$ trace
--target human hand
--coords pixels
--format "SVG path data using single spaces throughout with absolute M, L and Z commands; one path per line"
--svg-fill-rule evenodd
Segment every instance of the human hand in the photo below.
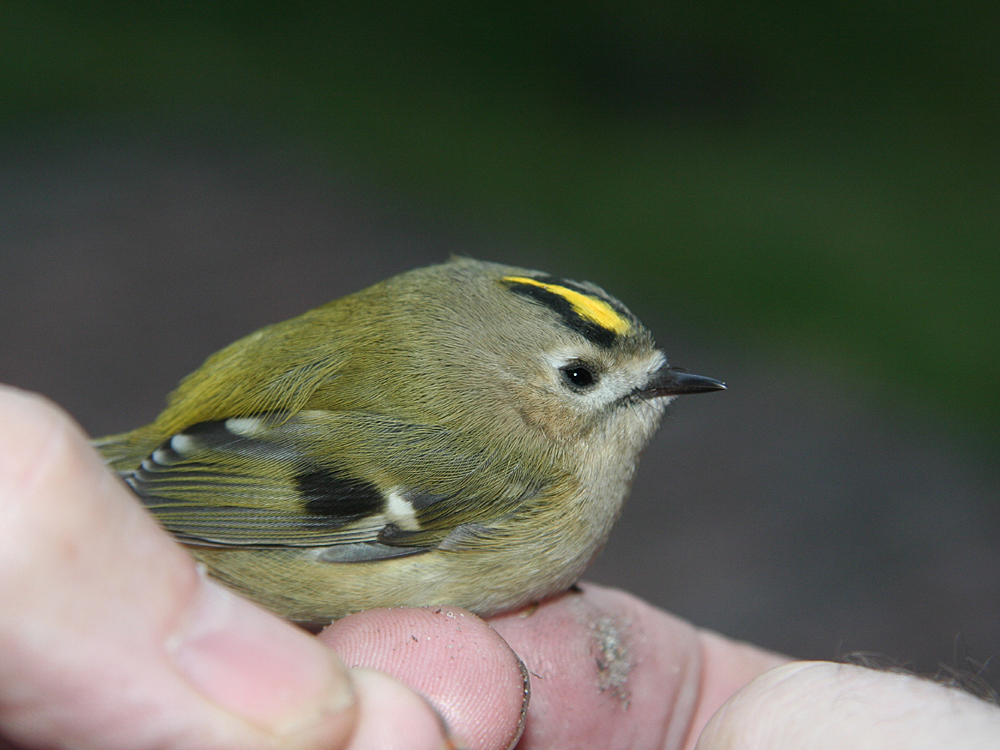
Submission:
M 626 593 L 584 583 L 580 593 L 567 593 L 528 611 L 495 617 L 489 622 L 519 654 L 531 674 L 531 698 L 519 750 L 558 748 L 617 750 L 784 750 L 862 748 L 1000 748 L 1000 709 L 969 694 L 913 676 L 827 662 L 797 662 L 696 628 Z M 321 635 L 347 662 L 385 670 L 427 695 L 450 714 L 435 694 L 450 677 L 420 668 L 420 645 L 411 642 L 406 616 L 395 617 L 387 609 L 356 614 L 337 622 Z M 355 644 L 372 627 L 382 631 L 381 653 L 373 654 Z M 433 610 L 410 610 L 413 618 L 434 617 Z M 400 650 L 416 658 L 398 659 Z
M 494 630 L 469 613 L 442 609 L 369 611 L 343 619 L 320 635 L 354 669 L 346 670 L 320 642 L 202 578 L 189 558 L 104 469 L 75 426 L 51 404 L 10 389 L 0 389 L 0 712 L 0 736 L 25 748 L 321 748 L 446 747 L 441 723 L 423 695 L 447 721 L 451 733 L 472 748 L 504 748 L 517 736 L 524 702 L 520 658 L 531 676 L 532 695 L 519 748 L 695 748 L 715 748 L 981 746 L 1000 743 L 1000 710 L 967 695 L 909 677 L 832 664 L 788 664 L 754 679 L 787 659 L 694 628 L 626 594 L 588 584 L 536 608 L 491 619 Z
M 396 680 L 371 670 L 346 670 L 331 650 L 312 636 L 229 592 L 199 573 L 191 557 L 152 520 L 121 483 L 107 471 L 78 428 L 64 413 L 43 399 L 0 386 L 0 748 L 93 748 L 97 750 L 311 748 L 329 750 L 391 747 L 440 748 L 445 738 L 440 718 L 423 697 Z M 458 680 L 437 693 L 449 706 L 461 708 L 463 720 L 477 724 L 483 747 L 507 745 L 516 731 L 523 702 L 521 664 L 502 640 L 481 621 L 470 616 L 478 654 L 458 677 L 480 684 L 484 699 Z M 452 653 L 445 642 L 426 648 L 427 664 L 444 672 Z M 379 633 L 360 634 L 353 644 L 359 648 L 379 641 Z

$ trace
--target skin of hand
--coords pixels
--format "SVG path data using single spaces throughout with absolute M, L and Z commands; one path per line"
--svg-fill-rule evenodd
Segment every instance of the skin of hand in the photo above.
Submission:
M 1000 747 L 1000 710 L 971 696 L 915 678 L 829 663 L 788 663 L 787 659 L 695 628 L 625 593 L 588 584 L 531 609 L 484 621 L 464 611 L 436 608 L 367 611 L 342 619 L 315 638 L 212 583 L 103 466 L 73 422 L 49 401 L 0 386 L 0 748 L 144 749 L 148 748 L 372 750 L 379 748 L 508 748 L 520 735 L 519 750 L 548 747 L 661 749 L 967 747 Z M 530 676 L 531 702 L 526 700 L 524 674 Z

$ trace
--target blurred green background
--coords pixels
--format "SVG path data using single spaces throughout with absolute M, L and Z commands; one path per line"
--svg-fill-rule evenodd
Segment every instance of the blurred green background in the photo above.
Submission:
M 733 383 L 732 400 L 688 407 L 646 463 L 691 463 L 690 478 L 639 479 L 635 502 L 652 519 L 661 493 L 689 499 L 664 511 L 663 527 L 625 518 L 597 575 L 625 586 L 662 564 L 662 603 L 706 625 L 804 656 L 830 657 L 859 646 L 903 659 L 962 661 L 951 639 L 974 634 L 976 658 L 984 662 L 1000 645 L 1000 544 L 996 540 L 1000 340 L 1000 59 L 996 42 L 1000 5 L 982 3 L 791 3 L 541 2 L 488 5 L 439 0 L 355 4 L 288 2 L 44 2 L 0 3 L 0 220 L 3 332 L 0 378 L 56 397 L 94 432 L 126 429 L 154 416 L 168 388 L 211 351 L 249 330 L 452 250 L 599 281 L 648 320 L 677 361 Z M 106 250 L 60 251 L 46 225 L 80 241 L 96 221 L 119 232 Z M 761 546 L 749 564 L 706 530 L 725 520 Z M 699 580 L 661 549 L 705 555 L 697 568 L 720 564 L 716 577 Z M 380 255 L 386 241 L 364 240 L 369 224 L 387 227 L 388 242 L 422 251 Z M 625 548 L 652 528 L 672 530 L 643 540 L 648 557 L 628 559 Z M 354 249 L 334 259 L 319 248 L 333 235 Z M 242 206 L 209 210 L 223 193 Z M 361 196 L 359 204 L 322 197 L 334 193 Z M 329 228 L 316 217 L 343 210 Z M 45 308 L 24 290 L 42 291 Z
M 119 129 L 158 128 L 277 140 L 302 148 L 302 158 L 349 169 L 435 211 L 532 228 L 587 256 L 587 274 L 603 279 L 618 276 L 653 299 L 665 299 L 731 340 L 781 339 L 795 346 L 835 351 L 864 375 L 920 405 L 930 400 L 981 426 L 990 440 L 1000 415 L 998 313 L 1000 188 L 998 6 L 986 3 L 869 4 L 601 2 L 466 3 L 438 2 L 187 2 L 163 4 L 72 2 L 4 3 L 0 35 L 0 101 L 5 129 L 21 134 L 73 120 Z

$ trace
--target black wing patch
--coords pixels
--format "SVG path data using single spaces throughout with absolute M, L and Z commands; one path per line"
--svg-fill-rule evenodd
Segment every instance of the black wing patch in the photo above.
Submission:
M 371 483 L 333 472 L 327 469 L 311 469 L 295 475 L 294 480 L 298 492 L 304 504 L 304 511 L 310 515 L 327 517 L 336 522 L 345 524 L 353 522 L 376 513 L 382 508 L 384 501 L 382 493 Z

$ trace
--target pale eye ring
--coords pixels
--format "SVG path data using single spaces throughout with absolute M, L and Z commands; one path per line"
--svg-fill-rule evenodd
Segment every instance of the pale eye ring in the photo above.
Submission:
M 580 389 L 585 389 L 594 386 L 598 381 L 598 377 L 589 367 L 577 363 L 561 368 L 562 375 L 566 382 L 575 388 Z

